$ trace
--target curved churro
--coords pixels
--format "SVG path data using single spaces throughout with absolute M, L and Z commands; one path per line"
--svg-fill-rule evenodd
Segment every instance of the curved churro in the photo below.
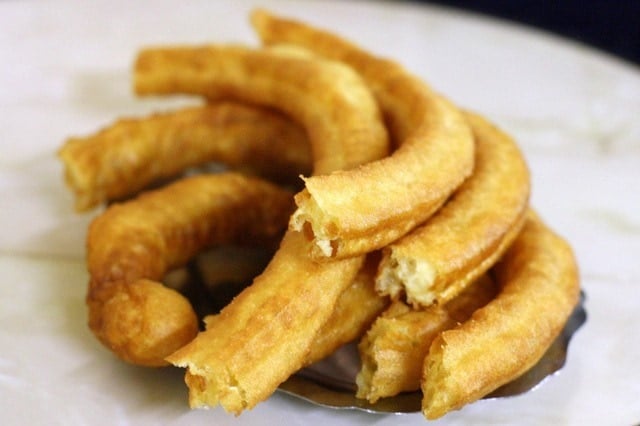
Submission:
M 307 366 L 328 356 L 341 346 L 358 338 L 364 333 L 375 319 L 389 304 L 389 299 L 376 293 L 374 286 L 374 278 L 378 262 L 377 255 L 375 259 L 369 256 L 349 286 L 340 294 L 329 318 L 318 331 L 312 342 L 304 361 L 303 366 Z M 219 318 L 219 314 L 205 316 L 204 321 L 207 329 L 213 326 Z
M 351 283 L 340 295 L 329 318 L 318 331 L 305 358 L 303 365 L 307 366 L 328 356 L 341 346 L 358 338 L 366 331 L 375 319 L 389 304 L 389 299 L 378 294 L 374 287 L 374 279 L 379 261 L 378 253 L 372 253 L 367 259 Z M 205 316 L 204 320 L 207 330 L 218 318 L 218 314 Z
M 276 108 L 284 112 L 304 126 L 310 140 L 314 174 L 330 173 L 338 169 L 350 169 L 364 163 L 379 159 L 387 154 L 388 144 L 387 134 L 374 98 L 358 74 L 343 64 L 284 49 L 255 49 L 239 46 L 203 46 L 199 47 L 150 48 L 142 50 L 138 55 L 134 69 L 136 93 L 141 95 L 186 93 L 205 96 L 209 99 L 222 100 L 232 99 Z
M 471 282 L 490 268 L 504 252 L 517 235 L 525 220 L 530 191 L 530 177 L 526 163 L 520 151 L 511 138 L 478 115 L 469 113 L 465 116 L 471 125 L 476 141 L 475 169 L 472 175 L 454 194 L 450 201 L 423 225 L 398 241 L 384 248 L 383 257 L 376 283 L 377 290 L 396 299 L 405 293 L 408 303 L 417 306 L 428 306 L 434 303 L 442 304 L 450 300 Z
M 456 107 L 432 91 L 427 85 L 394 62 L 374 56 L 334 35 L 294 21 L 278 18 L 258 9 L 252 15 L 252 23 L 265 44 L 291 44 L 301 46 L 328 58 L 344 62 L 358 71 L 373 91 L 389 126 L 392 139 L 400 147 L 390 156 L 353 171 L 336 173 L 326 176 L 313 176 L 305 179 L 305 190 L 296 195 L 297 209 L 292 218 L 291 228 L 305 231 L 315 243 L 312 255 L 318 259 L 329 257 L 339 258 L 378 249 L 404 235 L 433 214 L 473 170 L 473 138 L 466 122 Z
M 375 291 L 374 280 L 379 260 L 379 253 L 373 253 L 368 256 L 363 266 L 354 279 L 351 285 L 341 294 L 329 319 L 318 332 L 306 357 L 305 365 L 311 364 L 324 358 L 332 353 L 342 345 L 352 341 L 363 335 L 376 318 L 389 304 L 389 298 L 380 295 Z
M 389 308 L 380 315 L 359 343 L 359 350 L 362 366 L 356 378 L 358 388 L 356 396 L 374 403 L 381 398 L 394 396 L 402 392 L 419 390 L 424 360 L 431 344 L 438 334 L 468 319 L 474 311 L 487 303 L 496 295 L 498 288 L 494 281 L 484 275 L 445 305 L 436 305 L 420 310 L 415 310 L 400 300 L 394 301 Z
M 522 231 L 494 269 L 495 278 L 501 287 L 501 291 L 496 298 L 474 313 L 470 319 L 455 329 L 443 332 L 433 343 L 425 360 L 422 387 L 424 396 L 422 408 L 424 415 L 429 419 L 435 419 L 478 399 L 504 384 L 520 376 L 537 362 L 558 335 L 578 301 L 579 289 L 577 265 L 570 246 L 541 222 L 534 214 L 530 214 Z
M 75 193 L 77 211 L 84 211 L 104 202 L 123 198 L 132 195 L 155 181 L 174 177 L 187 168 L 214 161 L 223 163 L 232 167 L 243 167 L 269 178 L 291 182 L 293 177 L 310 170 L 311 159 L 306 136 L 303 129 L 280 114 L 266 109 L 226 102 L 134 119 L 121 119 L 96 133 L 86 137 L 69 138 L 58 153 L 65 167 L 65 177 L 68 185 Z
M 208 321 L 206 330 L 198 334 L 195 339 L 167 358 L 173 365 L 187 368 L 185 379 L 189 389 L 189 403 L 192 408 L 222 405 L 225 410 L 237 414 L 268 398 L 280 384 L 307 362 L 307 354 L 317 333 L 330 318 L 339 297 L 351 284 L 362 264 L 362 256 L 331 262 L 317 263 L 304 254 L 307 243 L 301 233 L 287 232 L 278 251 L 263 273 L 258 277 L 216 316 Z
M 199 251 L 212 244 L 237 243 L 260 241 L 270 242 L 281 236 L 293 207 L 292 194 L 267 182 L 237 174 L 228 173 L 215 175 L 201 175 L 180 180 L 164 188 L 148 192 L 129 202 L 113 205 L 91 223 L 87 241 L 87 260 L 90 278 L 87 302 L 89 309 L 89 326 L 99 340 L 124 360 L 137 364 L 151 366 L 166 365 L 165 357 L 195 337 L 198 329 L 197 319 L 189 303 L 182 295 L 158 282 L 169 270 L 184 264 Z
M 187 345 L 167 358 L 174 365 L 187 367 L 186 379 L 189 389 L 189 400 L 192 407 L 222 405 L 225 410 L 236 413 L 251 408 L 272 394 L 280 384 L 307 362 L 307 355 L 317 333 L 329 319 L 340 296 L 352 283 L 364 260 L 364 255 L 331 262 L 317 263 L 306 255 L 308 244 L 301 233 L 290 231 L 285 234 L 280 247 L 263 273 L 207 324 L 207 329 Z M 200 49 L 148 50 L 141 53 L 136 68 L 138 92 L 147 93 L 190 92 L 212 97 L 231 97 L 270 105 L 285 111 L 305 126 L 311 143 L 314 173 L 327 173 L 355 167 L 385 155 L 387 147 L 386 131 L 374 99 L 360 78 L 349 67 L 304 54 L 229 48 L 208 47 Z

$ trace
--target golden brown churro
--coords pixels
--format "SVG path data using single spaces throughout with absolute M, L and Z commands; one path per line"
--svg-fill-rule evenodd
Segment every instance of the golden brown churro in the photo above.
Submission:
M 489 302 L 497 293 L 497 286 L 488 276 L 484 275 L 447 304 L 431 306 L 422 310 L 415 310 L 401 300 L 394 301 L 390 307 L 378 317 L 359 344 L 359 352 L 363 366 L 355 379 L 358 387 L 356 396 L 374 403 L 381 398 L 394 396 L 402 392 L 419 390 L 420 386 L 424 361 L 433 340 L 443 331 L 451 328 L 468 319 L 475 310 Z
M 517 146 L 510 137 L 478 115 L 469 113 L 465 116 L 470 123 L 476 139 L 476 155 L 474 173 L 455 193 L 451 199 L 426 223 L 403 238 L 384 248 L 384 253 L 376 283 L 377 290 L 396 299 L 406 293 L 407 303 L 417 306 L 428 306 L 434 303 L 442 304 L 453 298 L 471 282 L 490 268 L 508 247 L 523 225 L 528 205 L 530 189 L 530 178 L 526 163 Z
M 349 286 L 342 292 L 337 301 L 332 313 L 327 321 L 317 333 L 305 358 L 304 365 L 309 365 L 328 356 L 341 346 L 362 336 L 376 318 L 389 304 L 389 298 L 381 296 L 374 289 L 374 279 L 379 259 L 379 253 L 372 253 L 367 259 Z M 207 328 L 217 320 L 218 314 L 205 316 L 204 321 Z
M 362 336 L 380 313 L 389 305 L 389 299 L 375 292 L 374 279 L 379 261 L 379 253 L 371 253 L 367 258 L 364 265 L 358 273 L 350 286 L 340 296 L 330 318 L 318 332 L 306 357 L 305 365 L 318 361 L 329 355 L 341 346 Z
M 422 410 L 427 419 L 435 419 L 478 399 L 519 376 L 535 364 L 542 356 L 560 332 L 578 301 L 579 289 L 577 266 L 571 249 L 567 242 L 553 232 L 534 215 L 530 214 L 523 229 L 512 245 L 495 267 L 494 276 L 502 289 L 497 297 L 472 315 L 470 320 L 465 322 L 455 329 L 443 332 L 433 343 L 425 361 L 422 389 L 424 396 Z
M 293 207 L 292 193 L 258 179 L 232 173 L 215 175 L 202 175 L 181 180 L 164 188 L 146 193 L 126 203 L 114 204 L 92 222 L 89 230 L 87 244 L 87 257 L 90 279 L 87 301 L 89 308 L 89 326 L 96 336 L 122 359 L 136 364 L 152 366 L 166 365 L 165 357 L 194 338 L 198 329 L 197 320 L 189 303 L 182 295 L 158 282 L 170 270 L 184 264 L 200 250 L 213 244 L 271 241 L 281 236 Z
M 220 404 L 227 411 L 237 414 L 268 398 L 282 382 L 305 364 L 308 352 L 318 332 L 331 316 L 339 297 L 351 284 L 362 264 L 362 256 L 331 262 L 318 263 L 303 255 L 307 242 L 300 233 L 287 232 L 278 251 L 263 273 L 259 276 L 215 317 L 208 321 L 206 331 L 199 333 L 195 339 L 166 359 L 174 365 L 188 368 L 185 379 L 189 388 L 189 402 L 191 407 L 208 407 Z
M 76 209 L 83 212 L 103 202 L 125 198 L 161 179 L 173 178 L 188 168 L 216 161 L 232 167 L 247 169 L 262 176 L 282 182 L 293 182 L 293 178 L 310 170 L 311 160 L 307 138 L 302 128 L 277 112 L 266 109 L 225 102 L 138 118 L 121 119 L 96 133 L 82 138 L 76 137 L 68 139 L 58 153 L 65 167 L 65 178 L 76 197 Z
M 364 163 L 379 159 L 387 154 L 388 146 L 387 134 L 376 102 L 358 74 L 343 64 L 281 49 L 259 50 L 241 46 L 221 46 L 211 45 L 199 47 L 180 47 L 148 48 L 140 51 L 135 64 L 135 92 L 141 95 L 184 94 L 201 95 L 214 100 L 236 100 L 275 108 L 282 111 L 304 126 L 310 141 L 313 160 L 313 173 L 318 174 L 330 173 L 338 169 L 350 169 Z
M 305 190 L 296 195 L 297 210 L 291 221 L 291 228 L 305 231 L 315 243 L 312 255 L 317 258 L 344 257 L 378 249 L 402 236 L 432 215 L 471 172 L 473 167 L 473 137 L 460 111 L 442 97 L 436 94 L 423 82 L 395 62 L 373 56 L 339 37 L 296 21 L 282 19 L 258 9 L 252 15 L 252 22 L 263 42 L 268 45 L 289 44 L 301 46 L 325 57 L 343 62 L 351 66 L 361 74 L 375 95 L 390 129 L 391 138 L 399 146 L 392 155 L 355 170 L 323 176 L 313 176 L 305 179 Z

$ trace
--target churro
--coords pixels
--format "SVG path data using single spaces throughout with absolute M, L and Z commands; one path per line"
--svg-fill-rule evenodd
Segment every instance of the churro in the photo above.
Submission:
M 75 194 L 77 211 L 85 211 L 102 203 L 128 197 L 158 181 L 176 177 L 186 169 L 212 162 L 218 162 L 233 168 L 240 168 L 279 182 L 292 183 L 299 173 L 309 173 L 311 161 L 308 143 L 304 130 L 291 120 L 272 110 L 226 102 L 155 114 L 147 117 L 120 119 L 90 136 L 69 138 L 58 153 L 64 165 L 66 182 Z
M 424 360 L 434 339 L 443 331 L 454 327 L 469 318 L 474 311 L 489 302 L 497 293 L 497 285 L 487 275 L 483 275 L 455 298 L 445 305 L 435 305 L 418 311 L 400 300 L 396 300 L 376 320 L 361 340 L 358 347 L 362 365 L 356 378 L 357 388 L 356 396 L 374 403 L 381 398 L 395 396 L 402 392 L 419 390 L 421 381 Z
M 522 231 L 493 270 L 495 278 L 501 288 L 499 294 L 484 307 L 476 311 L 469 320 L 454 329 L 443 332 L 435 339 L 425 360 L 422 387 L 424 397 L 422 408 L 424 415 L 429 419 L 435 419 L 478 399 L 524 373 L 539 360 L 560 332 L 579 299 L 579 287 L 576 261 L 569 245 L 531 213 Z
M 328 356 L 341 346 L 361 337 L 376 318 L 389 304 L 389 298 L 377 294 L 374 287 L 374 279 L 379 258 L 375 254 L 367 258 L 350 285 L 340 295 L 329 318 L 318 331 L 305 358 L 303 365 L 307 366 Z M 207 330 L 218 318 L 218 314 L 205 316 L 204 320 Z
M 401 237 L 431 216 L 470 174 L 473 168 L 474 150 L 473 137 L 461 112 L 447 100 L 433 91 L 421 80 L 393 61 L 376 57 L 337 36 L 301 23 L 276 17 L 263 10 L 255 10 L 251 17 L 253 25 L 265 45 L 291 44 L 306 48 L 322 56 L 348 64 L 360 73 L 375 95 L 389 127 L 391 138 L 398 148 L 388 157 L 368 164 L 356 170 L 305 178 L 305 189 L 296 195 L 297 209 L 291 220 L 291 228 L 304 231 L 314 243 L 312 253 L 316 259 L 345 257 L 378 249 Z
M 476 155 L 474 172 L 439 211 L 423 225 L 401 239 L 384 248 L 382 261 L 376 283 L 378 291 L 396 298 L 406 295 L 407 302 L 415 306 L 428 306 L 434 303 L 443 304 L 452 299 L 471 282 L 490 268 L 508 247 L 524 224 L 530 193 L 530 177 L 526 163 L 518 147 L 510 137 L 479 115 L 468 112 L 466 116 L 472 127 L 476 142 Z
M 307 355 L 318 332 L 329 319 L 340 296 L 352 283 L 362 264 L 362 256 L 331 262 L 318 263 L 303 254 L 307 243 L 300 233 L 287 232 L 278 251 L 263 273 L 258 277 L 217 315 L 209 319 L 206 330 L 198 334 L 196 338 L 166 359 L 174 365 L 187 368 L 185 379 L 189 389 L 189 403 L 192 408 L 222 405 L 225 410 L 237 414 L 268 398 L 280 384 L 307 363 Z
M 87 239 L 87 260 L 90 278 L 87 302 L 89 309 L 89 326 L 99 340 L 121 358 L 132 363 L 149 366 L 166 365 L 165 357 L 191 340 L 198 331 L 197 319 L 189 303 L 182 295 L 158 282 L 167 272 L 184 264 L 199 251 L 214 244 L 272 242 L 282 235 L 293 207 L 292 194 L 267 182 L 237 174 L 201 175 L 180 180 L 164 188 L 144 193 L 131 201 L 111 206 L 91 223 Z
M 383 312 L 389 304 L 389 297 L 381 296 L 375 291 L 374 280 L 380 256 L 374 252 L 368 256 L 363 266 L 354 279 L 351 285 L 341 294 L 329 319 L 318 332 L 306 357 L 305 365 L 311 364 L 324 358 L 332 353 L 342 345 L 360 338 L 369 328 L 379 314 Z

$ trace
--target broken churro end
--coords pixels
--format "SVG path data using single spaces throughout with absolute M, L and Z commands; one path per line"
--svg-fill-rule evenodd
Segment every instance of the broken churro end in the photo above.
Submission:
M 194 338 L 198 331 L 197 318 L 188 300 L 177 292 L 165 287 L 160 283 L 145 279 L 141 279 L 127 285 L 119 285 L 107 300 L 88 298 L 89 310 L 89 323 L 92 330 L 100 340 L 117 353 L 123 359 L 131 363 L 152 366 L 161 366 L 168 365 L 163 356 L 176 350 Z
M 393 251 L 388 251 L 387 255 L 383 258 L 376 281 L 376 290 L 382 294 L 388 294 L 394 299 L 400 298 L 406 290 L 407 296 L 407 303 L 420 306 L 429 306 L 433 304 L 437 298 L 435 293 L 432 288 L 436 277 L 436 270 L 429 262 L 413 258 L 405 258 L 397 256 Z
M 185 374 L 185 382 L 189 389 L 189 404 L 192 409 L 208 409 L 216 406 L 219 404 L 228 412 L 238 415 L 249 407 L 243 389 L 240 387 L 229 369 L 222 369 L 218 370 L 218 374 L 209 374 L 207 369 L 199 368 L 192 363 L 181 363 L 169 357 L 170 362 L 175 362 L 176 366 L 188 368 Z M 220 391 L 224 389 L 224 393 Z
M 317 255 L 321 258 L 330 258 L 335 256 L 339 245 L 339 239 L 335 237 L 338 227 L 335 219 L 325 213 L 308 191 L 304 190 L 295 196 L 298 207 L 291 217 L 290 222 L 290 228 L 295 231 L 303 232 L 306 239 L 312 241 L 312 253 Z
M 445 365 L 442 359 L 446 342 L 440 337 L 433 342 L 430 351 L 430 356 L 427 367 L 432 379 L 422 390 L 424 395 L 422 408 L 423 414 L 428 420 L 433 420 L 441 417 L 449 411 L 451 404 L 449 400 L 450 392 L 443 392 L 437 387 L 431 386 L 432 383 L 445 384 L 451 384 L 446 378 L 447 372 Z M 440 361 L 435 360 L 440 358 Z

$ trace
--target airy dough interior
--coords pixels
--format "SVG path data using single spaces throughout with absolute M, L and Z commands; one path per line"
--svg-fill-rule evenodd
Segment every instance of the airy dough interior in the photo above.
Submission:
M 293 230 L 303 232 L 308 239 L 311 239 L 321 254 L 325 257 L 332 257 L 335 253 L 335 246 L 338 240 L 332 240 L 330 236 L 330 230 L 336 228 L 335 221 L 328 217 L 315 200 L 306 190 L 296 196 L 296 201 L 298 207 L 291 217 L 290 226 Z
M 407 302 L 410 304 L 418 304 L 422 306 L 429 306 L 435 301 L 436 297 L 431 288 L 435 280 L 436 272 L 435 268 L 428 262 L 409 258 L 396 257 L 393 252 L 388 259 L 386 267 L 380 269 L 380 273 L 377 279 L 376 286 L 377 290 L 384 294 L 388 294 L 394 299 L 398 298 L 404 290 L 407 295 Z

